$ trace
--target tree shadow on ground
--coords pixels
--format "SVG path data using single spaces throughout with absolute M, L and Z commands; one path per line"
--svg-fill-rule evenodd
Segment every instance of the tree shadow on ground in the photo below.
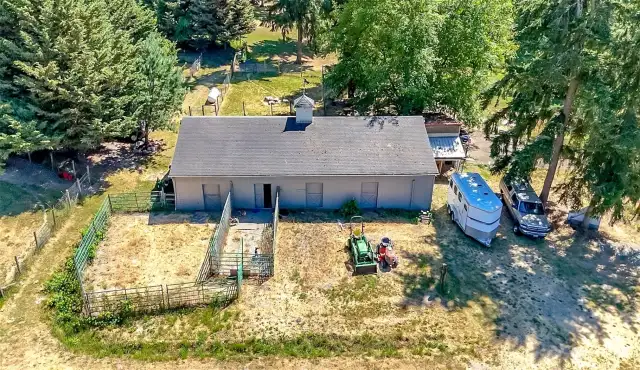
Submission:
M 264 59 L 270 60 L 276 56 L 282 59 L 288 60 L 290 58 L 296 57 L 297 53 L 297 48 L 296 41 L 289 39 L 287 41 L 277 40 L 263 40 L 256 43 L 251 46 L 251 59 L 259 60 Z M 303 58 L 312 58 L 313 55 L 306 45 L 302 47 L 302 54 Z
M 60 179 L 57 174 L 52 170 L 50 165 L 29 162 L 27 159 L 16 157 L 10 157 L 4 167 L 0 172 L 0 216 L 14 216 L 25 212 L 29 212 L 41 210 L 61 197 L 66 189 L 73 185 L 73 182 Z
M 185 64 L 189 68 L 201 54 L 202 55 L 201 68 L 215 68 L 230 64 L 233 59 L 235 50 L 231 48 L 226 49 L 216 49 L 208 50 L 201 52 L 189 50 L 178 52 L 178 64 Z
M 183 223 L 196 224 L 201 224 L 218 223 L 222 212 L 191 212 L 169 211 L 151 211 L 149 214 L 149 218 L 148 225 L 185 224 Z
M 403 255 L 403 259 L 419 268 L 429 267 L 431 274 L 401 274 L 405 287 L 406 305 L 423 305 L 437 295 L 447 307 L 464 307 L 474 302 L 485 308 L 487 298 L 493 303 L 492 307 L 486 306 L 485 316 L 493 320 L 496 326 L 496 337 L 518 347 L 523 347 L 533 338 L 536 342 L 536 359 L 555 357 L 564 365 L 581 341 L 596 338 L 601 345 L 609 334 L 600 313 L 602 309 L 621 320 L 632 333 L 637 333 L 637 289 L 640 260 L 638 253 L 622 255 L 606 244 L 564 229 L 553 233 L 545 240 L 537 241 L 511 233 L 512 222 L 504 213 L 498 235 L 489 249 L 469 239 L 450 219 L 445 204 L 434 210 L 434 224 L 435 234 L 426 236 L 425 243 L 438 247 L 439 253 L 429 252 Z M 443 262 L 448 264 L 449 272 L 445 293 L 437 292 L 438 273 Z

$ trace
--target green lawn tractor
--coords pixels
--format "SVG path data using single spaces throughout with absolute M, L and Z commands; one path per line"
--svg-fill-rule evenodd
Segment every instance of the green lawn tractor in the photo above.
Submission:
M 353 258 L 355 271 L 354 271 L 356 275 L 365 274 L 373 274 L 377 273 L 377 263 L 374 257 L 373 251 L 364 233 L 364 224 L 362 216 L 353 216 L 350 221 L 350 235 L 348 243 Z M 362 223 L 359 228 L 354 228 L 354 224 L 358 222 Z

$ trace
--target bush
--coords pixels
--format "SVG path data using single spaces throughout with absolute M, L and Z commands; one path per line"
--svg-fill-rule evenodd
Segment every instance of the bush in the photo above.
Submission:
M 339 210 L 340 214 L 344 217 L 350 217 L 356 215 L 360 215 L 361 213 L 360 209 L 355 198 L 344 203 Z

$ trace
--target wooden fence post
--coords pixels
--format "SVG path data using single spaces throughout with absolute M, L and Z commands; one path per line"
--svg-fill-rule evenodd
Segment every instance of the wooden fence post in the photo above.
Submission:
M 270 107 L 270 112 L 273 117 L 273 104 L 270 103 L 269 105 Z
M 71 203 L 69 190 L 67 188 L 66 191 L 66 196 L 69 210 L 71 207 Z
M 137 198 L 137 194 L 135 193 L 134 192 L 134 196 L 136 204 L 136 210 L 138 210 L 139 206 Z
M 215 106 L 214 104 L 215 114 L 217 116 L 218 116 L 218 112 L 219 108 L 218 109 L 218 104 L 216 104 Z
M 201 106 L 202 110 L 202 116 L 205 116 L 205 105 L 203 105 Z
M 55 208 L 51 208 L 52 218 L 54 226 L 54 229 L 57 225 L 55 215 Z
M 33 234 L 34 235 L 36 250 L 38 247 L 38 240 L 36 231 L 34 231 Z
M 243 116 L 246 116 L 246 113 L 245 102 L 244 99 L 242 103 L 243 111 Z
M 188 107 L 189 111 L 189 116 L 192 116 L 192 113 L 191 106 Z
M 88 164 L 86 167 L 88 178 L 88 183 L 91 184 L 91 181 L 90 168 Z
M 110 213 L 113 213 L 113 209 L 109 193 L 108 195 L 108 201 L 109 203 Z
M 50 152 L 50 158 L 52 171 L 56 172 L 55 169 L 55 165 L 54 161 L 53 154 L 54 153 Z
M 72 168 L 74 177 L 76 177 L 76 180 L 78 176 L 77 175 L 75 164 L 75 160 L 72 160 Z
M 14 259 L 16 264 L 17 270 L 19 275 L 21 275 L 21 270 L 19 264 L 18 257 L 16 256 L 14 256 Z

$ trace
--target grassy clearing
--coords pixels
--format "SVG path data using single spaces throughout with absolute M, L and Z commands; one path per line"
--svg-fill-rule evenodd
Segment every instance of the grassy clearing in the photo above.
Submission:
M 234 77 L 232 87 L 222 106 L 223 115 L 243 115 L 243 100 L 245 104 L 246 116 L 263 116 L 272 115 L 269 105 L 263 102 L 266 95 L 286 99 L 291 101 L 302 94 L 303 88 L 302 77 L 309 81 L 306 90 L 307 94 L 316 101 L 317 106 L 321 106 L 321 73 L 317 71 L 308 71 L 303 73 L 303 77 L 299 73 L 269 74 L 239 74 Z M 290 115 L 290 110 L 289 102 L 283 102 L 273 106 L 273 115 Z

